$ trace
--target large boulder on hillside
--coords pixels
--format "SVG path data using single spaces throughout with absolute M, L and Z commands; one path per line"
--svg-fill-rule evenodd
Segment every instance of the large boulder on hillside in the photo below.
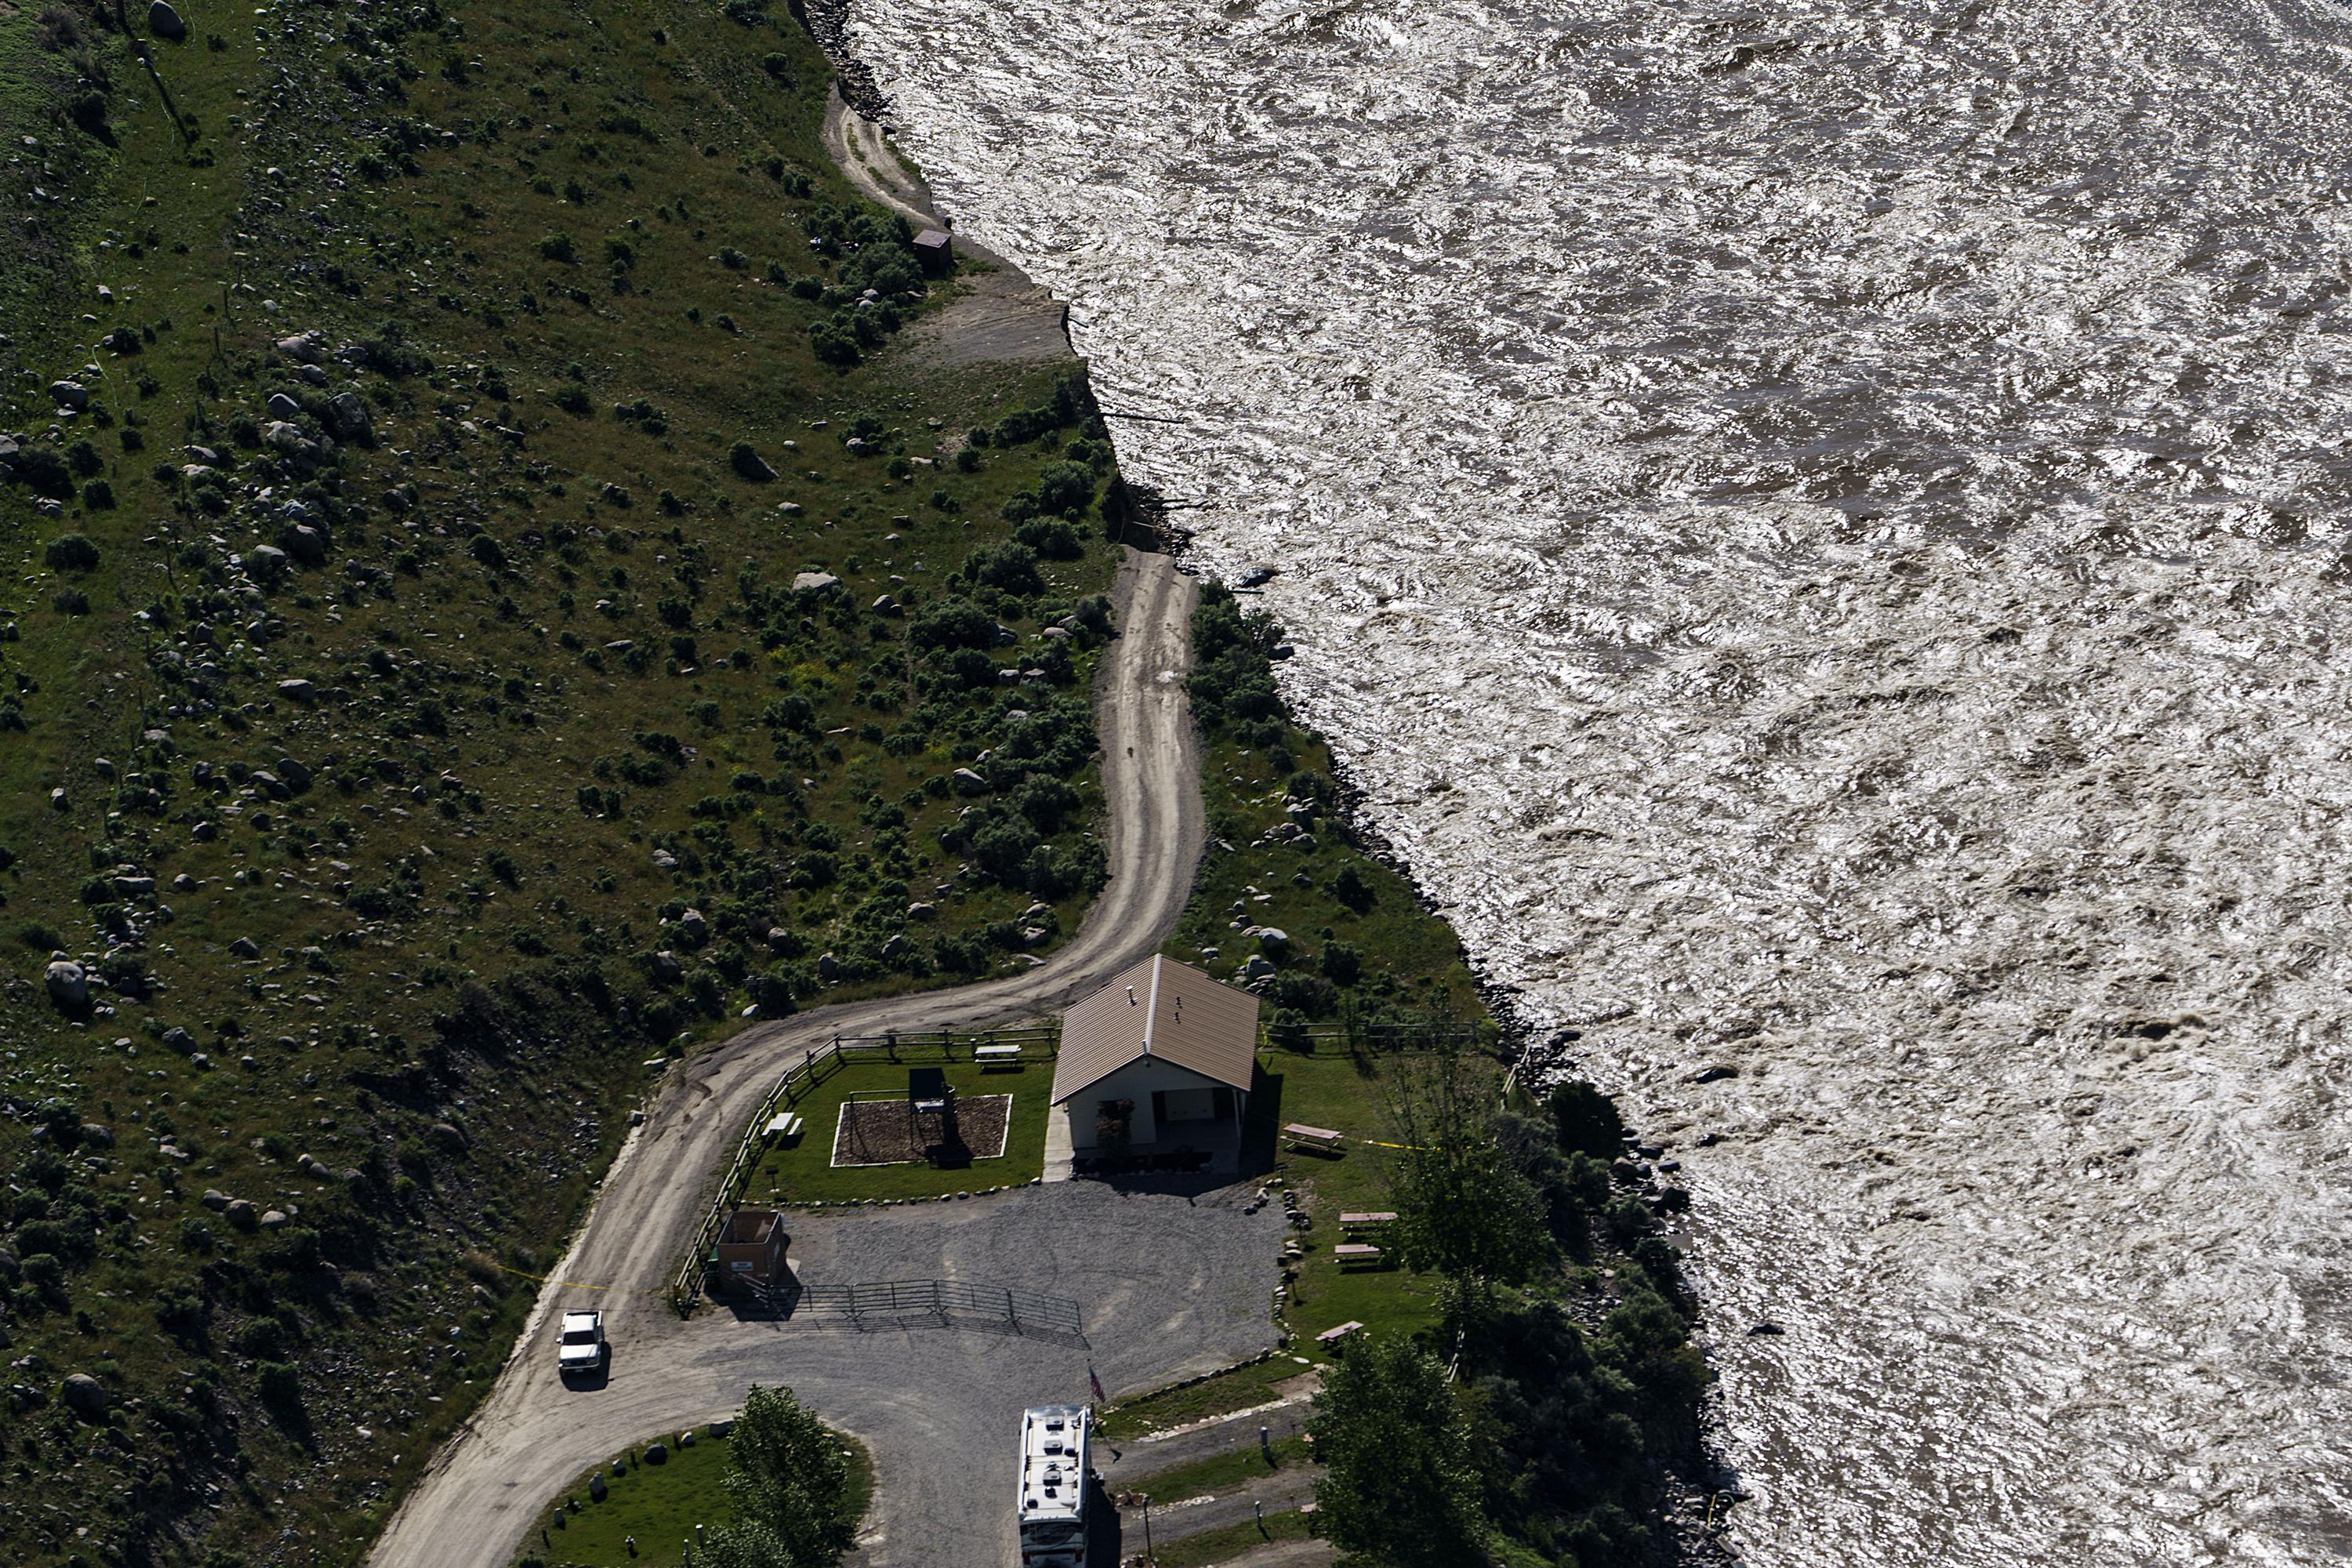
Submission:
M 148 26 L 151 33 L 168 41 L 177 42 L 184 41 L 189 34 L 187 25 L 177 10 L 166 0 L 151 0 L 148 15 Z
M 364 402 L 354 394 L 346 391 L 335 396 L 330 403 L 330 418 L 333 434 L 342 440 L 358 440 L 367 438 L 372 433 L 372 416 Z
M 70 1010 L 78 1010 L 87 1007 L 89 1001 L 88 973 L 81 964 L 68 959 L 59 958 L 49 963 L 46 969 L 45 982 L 49 996 L 58 1006 Z
M 60 1401 L 68 1409 L 86 1419 L 97 1419 L 104 1416 L 110 1403 L 108 1392 L 97 1378 L 88 1373 L 77 1373 L 66 1378 L 60 1391 Z

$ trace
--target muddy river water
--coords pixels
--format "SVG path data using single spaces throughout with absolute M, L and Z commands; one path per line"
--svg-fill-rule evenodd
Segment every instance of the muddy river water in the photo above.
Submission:
M 1181 423 L 1116 422 L 1124 466 L 1181 503 L 1205 567 L 1278 566 L 1265 598 L 1294 632 L 1289 694 L 1333 738 L 1384 832 L 1500 984 L 1685 1162 L 1726 1454 L 1751 1492 L 1735 1535 L 1750 1562 L 1795 1567 L 2323 1563 L 2352 1559 L 2347 982 L 2352 982 L 2352 11 L 2340 5 L 1962 0 L 1948 4 L 1197 0 L 859 0 L 851 31 L 949 212 L 1066 298 L 1106 405 Z

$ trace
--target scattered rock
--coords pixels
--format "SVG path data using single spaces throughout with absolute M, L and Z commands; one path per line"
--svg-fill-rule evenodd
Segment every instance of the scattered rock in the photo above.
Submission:
M 320 363 L 322 356 L 324 340 L 321 334 L 311 331 L 278 340 L 275 346 L 280 353 L 299 364 L 313 365 Z
M 1286 932 L 1279 928 L 1261 927 L 1255 933 L 1263 952 L 1271 956 L 1278 957 L 1287 951 L 1290 940 Z
M 267 403 L 267 411 L 273 420 L 289 422 L 299 417 L 301 412 L 300 404 L 286 393 L 272 393 Z
M 911 920 L 928 921 L 937 918 L 937 906 L 929 902 L 917 901 L 909 904 L 907 910 L 907 917 Z
M 1276 966 L 1261 955 L 1253 955 L 1246 962 L 1241 973 L 1245 982 L 1271 977 L 1277 973 Z
M 83 1123 L 79 1129 L 79 1139 L 83 1145 L 95 1148 L 110 1148 L 114 1146 L 115 1139 L 110 1128 L 104 1124 L 93 1123 Z
M 315 694 L 315 688 L 312 682 L 304 679 L 295 678 L 279 681 L 276 689 L 279 696 L 299 702 L 307 702 L 312 700 Z
M 274 1229 L 281 1227 L 289 1222 L 289 1215 L 280 1210 L 272 1209 L 263 1212 L 258 1222 L 260 1228 L 267 1229 Z
M 880 951 L 881 957 L 887 961 L 894 960 L 907 952 L 910 945 L 907 937 L 902 933 L 894 933 L 884 944 Z
M 828 952 L 820 955 L 816 962 L 816 972 L 821 980 L 830 981 L 838 977 L 842 967 L 838 959 L 834 953 Z
M 885 594 L 878 596 L 870 606 L 873 613 L 885 616 L 895 616 L 900 613 L 900 607 L 892 595 Z
M 428 1130 L 428 1137 L 440 1147 L 450 1152 L 462 1152 L 467 1147 L 467 1141 L 464 1133 L 456 1126 L 446 1121 L 434 1123 Z
M 668 950 L 662 950 L 652 954 L 650 964 L 655 979 L 665 984 L 674 983 L 681 977 L 684 965 L 675 952 Z
M 793 934 L 789 929 L 780 926 L 771 926 L 765 935 L 765 940 L 772 952 L 782 953 L 792 945 Z
M 674 853 L 663 848 L 657 848 L 653 851 L 651 858 L 656 868 L 666 871 L 675 871 L 677 868 L 678 862 Z
M 796 593 L 814 593 L 825 591 L 839 586 L 841 578 L 827 572 L 801 572 L 794 576 L 793 586 Z
M 957 794 L 970 795 L 984 795 L 990 791 L 989 783 L 983 775 L 969 768 L 957 768 L 950 776 L 951 786 Z
M 48 390 L 55 404 L 61 408 L 79 411 L 87 408 L 89 401 L 89 390 L 78 382 L 62 380 L 51 384 Z
M 257 1227 L 259 1212 L 250 1200 L 238 1198 L 228 1201 L 224 1210 L 225 1217 L 233 1225 L 241 1229 L 253 1229 Z
M 256 577 L 264 581 L 273 580 L 283 574 L 288 567 L 289 559 L 287 552 L 276 546 L 261 544 L 246 553 L 247 565 Z
M 231 1201 L 228 1195 L 216 1189 L 206 1189 L 203 1194 L 201 1201 L 205 1206 L 215 1212 L 219 1212 L 226 1209 Z
M 689 1429 L 680 1434 L 677 1440 L 677 1446 L 681 1449 L 692 1447 L 696 1440 L 694 1433 Z
M 660 1466 L 666 1463 L 669 1456 L 666 1445 L 657 1442 L 651 1445 L 645 1450 L 643 1457 L 644 1462 L 649 1465 Z
M 707 919 L 699 910 L 689 908 L 679 916 L 678 923 L 681 933 L 698 945 L 708 939 L 709 924 Z

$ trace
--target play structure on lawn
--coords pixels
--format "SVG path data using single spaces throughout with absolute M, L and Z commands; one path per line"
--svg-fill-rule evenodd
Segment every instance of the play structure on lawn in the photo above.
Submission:
M 841 1105 L 830 1163 L 836 1167 L 872 1166 L 925 1162 L 942 1168 L 959 1168 L 973 1161 L 1003 1156 L 1011 1122 L 1012 1094 L 960 1097 L 940 1067 L 910 1067 L 905 1090 L 853 1090 Z

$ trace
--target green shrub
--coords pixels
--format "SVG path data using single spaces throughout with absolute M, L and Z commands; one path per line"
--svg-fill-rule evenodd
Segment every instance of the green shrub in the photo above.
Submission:
M 100 563 L 100 553 L 96 544 L 84 534 L 75 532 L 60 535 L 49 541 L 45 551 L 45 560 L 50 568 L 62 572 L 87 573 L 95 570 Z

